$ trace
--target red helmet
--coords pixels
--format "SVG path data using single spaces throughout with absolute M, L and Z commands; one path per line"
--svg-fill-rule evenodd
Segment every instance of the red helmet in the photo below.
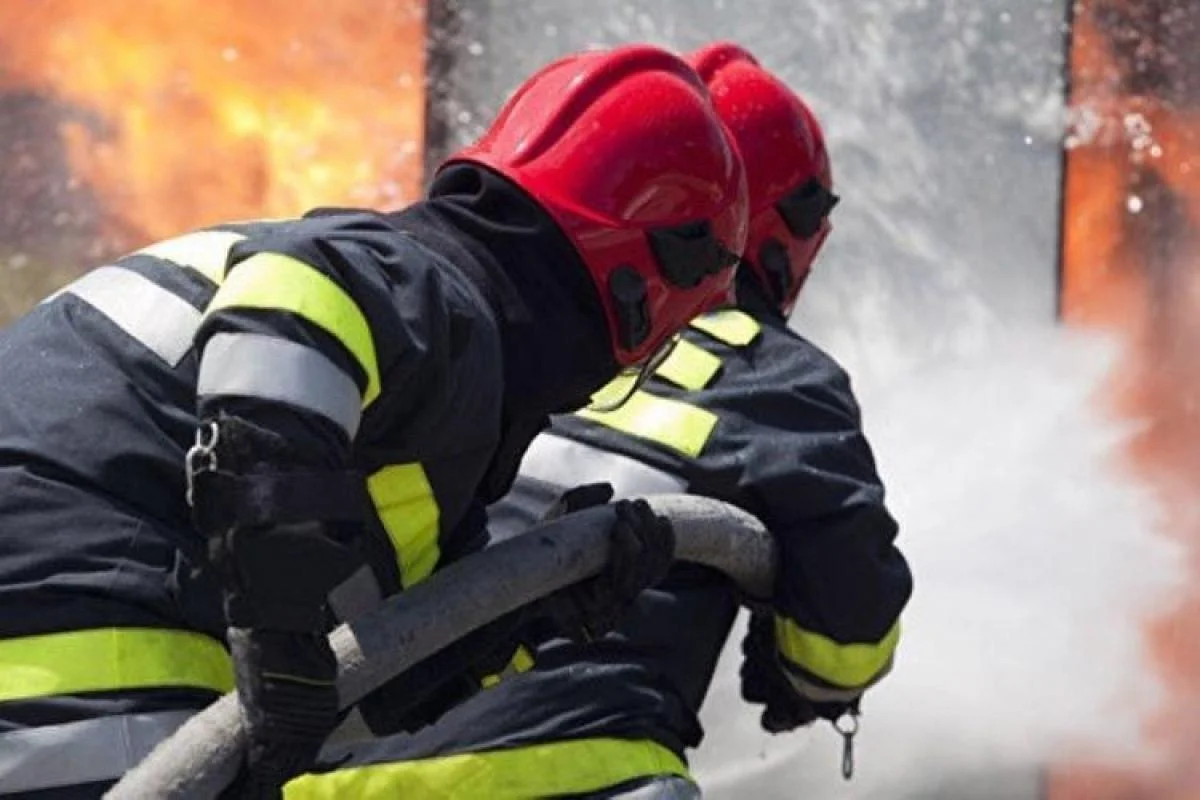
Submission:
M 830 162 L 820 125 L 805 102 L 744 49 L 732 43 L 718 42 L 697 50 L 687 58 L 710 88 L 715 106 L 734 137 L 745 163 L 750 201 L 750 227 L 744 260 L 771 300 L 788 316 L 831 227 L 828 215 L 839 199 L 834 195 Z
M 475 143 L 446 161 L 479 163 L 516 183 L 543 206 L 570 238 L 594 280 L 608 320 L 615 359 L 623 365 L 640 362 L 696 315 L 731 300 L 734 269 L 746 241 L 748 200 L 744 170 L 735 145 L 715 112 L 706 86 L 682 58 L 658 47 L 637 45 L 573 55 L 551 63 L 529 78 L 503 106 L 491 128 Z

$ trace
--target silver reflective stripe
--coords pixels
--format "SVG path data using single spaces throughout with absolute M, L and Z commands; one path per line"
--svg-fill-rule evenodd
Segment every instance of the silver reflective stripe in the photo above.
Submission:
M 139 763 L 156 745 L 169 736 L 196 712 L 192 711 L 167 711 L 107 717 L 0 733 L 0 793 L 13 794 L 117 779 Z
M 597 800 L 701 800 L 702 794 L 697 784 L 686 778 L 674 775 L 654 777 L 643 783 L 639 783 L 633 788 L 621 788 L 589 795 Z
M 62 290 L 81 299 L 107 317 L 129 335 L 173 367 L 177 366 L 190 349 L 201 319 L 201 312 L 173 293 L 139 274 L 121 267 L 105 266 L 88 273 Z
M 877 683 L 891 671 L 893 662 L 890 658 L 883 668 L 867 685 L 852 689 L 844 689 L 819 685 L 807 680 L 791 669 L 786 668 L 787 661 L 782 655 L 778 656 L 785 661 L 784 673 L 797 691 L 813 702 L 825 703 L 850 702 L 862 695 L 866 689 Z
M 324 416 L 337 424 L 353 439 L 361 419 L 362 394 L 350 376 L 317 350 L 283 339 L 257 334 L 240 334 L 223 333 L 213 336 L 205 346 L 200 365 L 197 389 L 198 396 L 230 395 L 259 398 L 286 403 Z
M 521 474 L 553 485 L 567 487 L 596 482 L 607 482 L 613 485 L 615 498 L 631 497 L 659 493 L 686 492 L 687 482 L 680 477 L 650 466 L 633 458 L 604 450 L 560 436 L 546 433 L 536 437 L 526 452 L 520 467 Z
M 339 621 L 353 621 L 364 614 L 377 608 L 382 602 L 383 596 L 381 588 L 371 568 L 365 565 L 332 590 L 328 596 L 328 603 Z

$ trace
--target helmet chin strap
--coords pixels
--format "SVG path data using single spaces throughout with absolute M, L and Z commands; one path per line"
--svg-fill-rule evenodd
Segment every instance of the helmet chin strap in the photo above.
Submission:
M 641 365 L 629 367 L 622 370 L 615 379 L 595 394 L 592 398 L 592 403 L 587 406 L 587 410 L 596 413 L 609 413 L 622 407 L 644 384 L 648 379 L 670 356 L 680 340 L 680 334 L 676 333 L 664 342 L 649 355 Z M 620 392 L 617 397 L 609 400 L 607 396 L 616 391 Z

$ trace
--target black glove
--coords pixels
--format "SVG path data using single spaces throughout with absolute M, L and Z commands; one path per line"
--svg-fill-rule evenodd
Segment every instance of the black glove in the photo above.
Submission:
M 326 738 L 340 722 L 336 682 L 336 661 L 326 638 L 326 599 L 330 590 L 353 572 L 361 562 L 356 548 L 335 538 L 323 524 L 311 523 L 252 529 L 233 529 L 210 539 L 211 556 L 225 577 L 229 641 L 241 706 L 245 715 L 249 742 L 245 774 L 235 796 L 250 798 L 274 798 L 286 781 L 308 769 Z
M 768 611 L 755 611 L 751 616 L 748 631 L 743 641 L 744 658 L 740 671 L 743 698 L 749 703 L 765 705 L 760 722 L 764 730 L 770 733 L 787 732 L 821 719 L 834 723 L 846 714 L 858 715 L 859 699 L 847 701 L 813 701 L 808 698 L 793 684 L 780 660 L 774 637 L 774 614 Z
M 744 659 L 740 671 L 742 698 L 748 702 L 765 706 L 760 719 L 761 728 L 773 734 L 794 730 L 814 722 L 819 715 L 813 705 L 794 688 L 780 665 L 774 638 L 773 619 L 770 613 L 757 612 L 751 615 L 749 628 L 742 645 Z
M 858 729 L 859 699 L 835 702 L 814 702 L 805 697 L 788 677 L 775 644 L 773 612 L 761 610 L 752 613 L 748 631 L 743 641 L 744 658 L 740 671 L 742 696 L 748 703 L 765 705 L 760 720 L 761 728 L 772 734 L 792 731 L 821 719 L 828 720 L 843 739 L 842 774 L 847 781 L 852 777 L 854 769 L 853 739 Z
M 290 779 L 306 771 L 313 764 L 321 746 L 340 721 L 338 694 L 336 686 L 336 660 L 324 634 L 230 628 L 228 638 L 235 668 L 240 703 L 248 727 L 247 767 L 236 788 L 235 796 L 246 798 L 276 798 L 281 796 L 281 787 Z
M 608 563 L 600 574 L 552 595 L 543 605 L 562 635 L 589 642 L 615 629 L 641 592 L 656 585 L 665 577 L 673 562 L 675 545 L 674 531 L 668 519 L 656 514 L 644 500 L 621 500 L 606 507 L 612 516 L 610 526 L 611 543 Z

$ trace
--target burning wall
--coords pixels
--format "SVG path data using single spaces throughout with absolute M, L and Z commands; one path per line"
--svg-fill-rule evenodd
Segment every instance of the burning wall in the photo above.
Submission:
M 0 318 L 11 316 L 72 274 L 147 241 L 221 220 L 295 214 L 315 205 L 397 206 L 414 199 L 420 187 L 424 102 L 425 0 L 379 0 L 369 3 L 329 3 L 322 0 L 256 0 L 252 3 L 182 0 L 99 3 L 80 0 L 0 3 L 0 281 Z
M 1200 5 L 1186 0 L 1088 0 L 1077 4 L 1071 63 L 1074 128 L 1070 137 L 1065 190 L 1063 316 L 1070 323 L 1123 330 L 1133 345 L 1121 375 L 1112 382 L 1112 401 L 1121 412 L 1144 423 L 1130 455 L 1159 493 L 1170 513 L 1171 531 L 1187 545 L 1200 580 L 1200 416 L 1200 84 Z M 1200 733 L 1200 587 L 1168 616 L 1151 623 L 1149 642 L 1171 694 L 1148 733 L 1160 762 L 1155 767 L 1131 772 L 1080 766 L 1059 771 L 1049 786 L 1051 800 L 1181 800 L 1200 796 L 1200 764 L 1195 755 Z

